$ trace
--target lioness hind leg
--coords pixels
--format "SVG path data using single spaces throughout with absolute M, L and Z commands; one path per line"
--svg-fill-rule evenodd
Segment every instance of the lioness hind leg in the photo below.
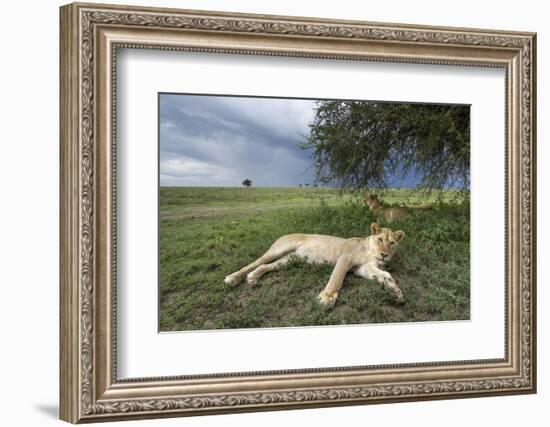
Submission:
M 278 270 L 288 263 L 289 259 L 292 254 L 293 253 L 286 255 L 274 262 L 267 264 L 262 265 L 258 267 L 247 275 L 246 279 L 248 284 L 252 286 L 256 285 L 258 280 L 266 273 Z
M 227 276 L 224 281 L 226 285 L 236 285 L 242 280 L 244 276 L 251 272 L 263 264 L 268 264 L 294 251 L 298 246 L 298 244 L 280 244 L 277 240 L 265 254 L 252 263 L 233 273 Z

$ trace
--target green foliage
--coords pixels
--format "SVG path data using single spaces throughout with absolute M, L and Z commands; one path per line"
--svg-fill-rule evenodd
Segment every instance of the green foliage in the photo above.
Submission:
M 299 188 L 160 188 L 160 326 L 162 331 L 200 329 L 271 327 L 463 319 L 469 319 L 469 209 L 453 201 L 457 192 L 447 191 L 435 209 L 414 211 L 400 221 L 392 224 L 391 228 L 404 230 L 406 235 L 388 269 L 398 281 L 405 297 L 405 305 L 395 305 L 392 295 L 375 282 L 348 275 L 334 310 L 326 311 L 317 304 L 316 297 L 326 284 L 332 270 L 330 265 L 311 265 L 296 259 L 282 270 L 264 275 L 257 287 L 251 287 L 245 282 L 232 289 L 223 284 L 224 277 L 256 259 L 281 235 L 294 232 L 329 234 L 350 237 L 368 235 L 371 221 L 379 220 L 357 200 L 349 196 L 339 197 L 334 189 Z M 385 199 L 391 204 L 435 201 L 404 190 L 389 190 Z
M 317 179 L 322 183 L 335 185 L 342 189 L 360 190 L 370 188 L 387 188 L 390 178 L 404 178 L 412 174 L 420 179 L 420 188 L 428 189 L 458 187 L 468 188 L 470 166 L 469 107 L 439 105 L 327 100 L 318 103 L 311 131 L 301 148 L 313 149 Z

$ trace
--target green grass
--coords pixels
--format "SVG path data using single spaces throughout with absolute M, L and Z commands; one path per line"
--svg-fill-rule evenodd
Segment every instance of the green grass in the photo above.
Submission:
M 404 218 L 391 224 L 391 229 L 402 229 L 407 233 L 394 258 L 385 268 L 397 279 L 405 298 L 404 305 L 395 305 L 392 295 L 376 282 L 348 275 L 334 309 L 328 311 L 317 304 L 316 297 L 324 287 L 333 268 L 328 265 L 311 265 L 295 259 L 282 270 L 267 274 L 261 278 L 257 287 L 251 287 L 244 281 L 235 288 L 227 287 L 223 281 L 224 277 L 258 258 L 281 235 L 295 232 L 327 234 L 348 237 L 368 236 L 371 221 L 384 223 L 352 196 L 341 196 L 333 189 L 311 188 L 216 188 L 162 187 L 160 194 L 160 331 L 235 328 L 246 328 L 469 319 L 470 306 L 469 253 L 469 205 L 458 201 L 457 192 L 445 192 L 432 210 L 413 210 Z M 409 204 L 435 202 L 435 195 L 430 198 L 415 195 L 408 190 L 388 190 L 382 198 L 385 202 Z

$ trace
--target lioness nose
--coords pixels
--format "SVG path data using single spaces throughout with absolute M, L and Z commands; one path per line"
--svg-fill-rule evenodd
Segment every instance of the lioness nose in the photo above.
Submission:
M 382 257 L 387 257 L 388 255 L 388 253 L 382 252 L 380 253 Z

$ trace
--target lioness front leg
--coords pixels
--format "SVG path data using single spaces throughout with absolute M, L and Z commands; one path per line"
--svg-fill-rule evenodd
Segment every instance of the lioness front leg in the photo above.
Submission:
M 337 261 L 330 278 L 325 288 L 318 296 L 319 303 L 328 308 L 332 308 L 334 306 L 345 277 L 348 271 L 353 265 L 351 258 L 347 256 L 341 256 Z
M 370 279 L 376 279 L 379 283 L 383 284 L 385 288 L 390 290 L 396 296 L 397 302 L 401 303 L 405 301 L 401 290 L 394 279 L 391 274 L 387 272 L 382 270 L 373 264 L 365 264 L 356 270 L 354 274 Z

